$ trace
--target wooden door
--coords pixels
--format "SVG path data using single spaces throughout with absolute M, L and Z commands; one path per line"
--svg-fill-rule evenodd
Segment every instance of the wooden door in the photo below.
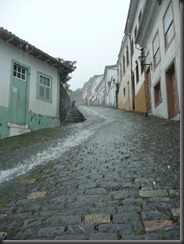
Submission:
M 13 66 L 12 83 L 11 81 L 10 94 L 11 98 L 10 107 L 10 122 L 14 124 L 24 125 L 26 124 L 26 120 L 27 96 L 27 70 L 23 67 L 19 65 L 15 64 Z
M 167 95 L 168 113 L 168 118 L 172 118 L 179 114 L 179 104 L 178 89 L 176 77 L 175 72 L 174 62 L 167 71 L 166 74 L 166 83 Z

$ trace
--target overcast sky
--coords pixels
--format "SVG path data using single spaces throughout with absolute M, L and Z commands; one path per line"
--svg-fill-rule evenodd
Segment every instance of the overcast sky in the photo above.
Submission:
M 43 51 L 54 57 L 59 57 L 64 60 L 77 61 L 77 68 L 72 74 L 72 78 L 69 82 L 71 91 L 82 87 L 85 82 L 94 75 L 104 74 L 105 65 L 109 65 L 116 64 L 124 31 L 130 0 L 0 0 L 0 26 L 4 28 Z

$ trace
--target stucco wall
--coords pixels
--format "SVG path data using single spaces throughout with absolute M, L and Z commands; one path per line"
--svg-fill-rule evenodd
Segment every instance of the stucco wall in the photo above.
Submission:
M 8 137 L 9 135 L 9 128 L 7 127 L 8 121 L 8 115 L 9 111 L 7 107 L 4 107 L 0 106 L 0 139 L 3 138 Z
M 31 113 L 30 111 L 28 118 L 29 127 L 31 130 L 32 131 L 44 128 L 51 127 L 59 126 L 60 125 L 60 121 L 55 117 L 47 116 L 45 116 L 41 114 Z
M 119 72 L 119 76 L 120 86 L 118 96 L 118 108 L 128 110 L 133 110 L 132 97 L 132 91 L 131 72 L 131 53 L 130 40 L 129 36 L 125 35 L 121 46 L 121 51 L 119 55 L 118 62 Z M 127 64 L 127 60 L 126 49 L 128 45 L 129 61 L 128 66 Z M 125 73 L 123 73 L 123 55 L 125 58 Z M 124 92 L 124 87 L 125 89 L 125 95 Z M 122 69 L 119 67 L 122 66 Z
M 179 101 L 180 99 L 180 67 L 180 13 L 179 0 L 170 0 L 172 1 L 163 0 L 160 6 L 154 1 L 154 8 L 150 9 L 152 12 L 152 21 L 149 21 L 147 26 L 143 21 L 143 31 L 140 36 L 140 43 L 142 47 L 144 47 L 146 57 L 149 53 L 150 60 L 146 63 L 153 63 L 150 69 L 151 75 L 151 84 L 150 88 L 151 100 L 151 107 L 153 115 L 161 117 L 168 118 L 168 98 L 166 86 L 166 71 L 173 61 L 175 65 L 175 72 L 178 85 L 178 89 Z M 175 35 L 170 45 L 166 49 L 164 38 L 164 30 L 163 19 L 167 9 L 171 2 L 173 9 L 173 14 Z M 156 34 L 158 32 L 160 55 L 160 61 L 157 67 L 154 67 L 153 52 L 153 41 Z M 161 93 L 161 102 L 157 106 L 155 105 L 154 88 L 158 81 L 160 81 Z M 146 11 L 145 19 L 149 19 L 150 13 Z M 139 87 L 136 84 L 136 93 Z M 139 85 L 142 84 L 142 76 L 141 81 Z M 141 0 L 138 4 L 140 5 Z M 132 63 L 134 64 L 135 59 Z M 144 27 L 146 28 L 144 31 Z
M 4 41 L 0 40 L 1 53 L 0 58 L 1 69 L 0 76 L 0 88 L 1 92 L 0 101 L 0 105 L 5 107 L 9 107 L 9 93 L 10 85 L 11 71 L 12 59 L 18 62 L 23 65 L 30 67 L 29 81 L 29 87 L 28 85 L 29 92 L 29 110 L 36 113 L 46 115 L 53 116 L 57 116 L 58 103 L 58 99 L 57 88 L 58 84 L 57 70 L 49 65 L 18 49 L 9 44 L 5 43 Z M 44 74 L 52 77 L 52 103 L 43 102 L 43 101 L 36 99 L 37 79 L 37 72 L 40 72 Z
M 123 93 L 123 89 L 124 87 L 122 83 L 119 89 L 118 98 L 118 107 L 119 109 L 123 109 L 127 110 L 127 106 L 128 108 L 127 104 L 127 100 Z
M 112 70 L 109 66 L 109 68 L 107 68 L 105 76 L 105 104 L 108 106 L 116 106 L 116 98 L 115 94 L 116 88 L 116 84 L 112 82 L 110 83 L 112 83 L 109 88 L 108 81 L 111 81 L 111 77 L 117 81 L 117 69 L 112 68 Z
M 179 90 L 180 86 L 180 28 L 178 28 L 180 25 L 179 1 L 174 0 L 172 6 L 173 6 L 174 18 L 175 36 L 170 45 L 167 49 L 165 48 L 164 39 L 163 21 L 163 17 L 168 6 L 170 2 L 171 1 L 164 1 L 160 12 L 157 18 L 151 34 L 148 40 L 148 44 L 147 44 L 149 52 L 150 52 L 150 56 L 153 57 L 152 42 L 155 35 L 158 30 L 159 35 L 159 39 L 161 59 L 159 64 L 155 70 L 154 67 L 151 71 L 151 81 L 152 79 L 151 91 L 152 111 L 153 115 L 161 117 L 168 118 L 167 94 L 166 85 L 166 78 L 165 73 L 170 64 L 174 61 L 175 63 L 175 67 L 176 77 L 178 85 L 178 94 L 180 99 L 180 94 Z M 160 78 L 161 84 L 162 102 L 157 106 L 155 108 L 154 93 L 154 86 L 155 84 Z
M 18 64 L 23 66 L 28 69 L 27 94 L 27 99 L 28 103 L 26 115 L 26 124 L 30 130 L 34 130 L 47 127 L 55 126 L 59 125 L 59 89 L 58 74 L 56 69 L 45 63 L 35 58 L 29 54 L 24 52 L 1 40 L 0 41 L 0 47 L 1 51 L 0 60 L 0 138 L 4 138 L 10 136 L 10 128 L 7 123 L 11 122 L 9 117 L 10 115 L 10 110 L 9 105 L 11 97 L 10 96 L 12 69 L 13 62 L 17 62 Z M 51 102 L 45 102 L 37 99 L 37 78 L 38 72 L 44 74 L 52 78 L 52 92 L 51 96 L 52 98 Z
M 145 91 L 145 84 L 143 83 L 141 87 L 137 93 L 135 97 L 135 111 L 138 112 L 142 112 L 142 113 L 146 112 L 146 106 Z

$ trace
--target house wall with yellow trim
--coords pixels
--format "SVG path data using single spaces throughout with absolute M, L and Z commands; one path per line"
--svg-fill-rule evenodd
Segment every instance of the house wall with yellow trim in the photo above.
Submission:
M 142 112 L 142 113 L 146 112 L 146 104 L 145 89 L 145 82 L 144 82 L 135 96 L 135 111 L 138 112 Z
M 118 56 L 118 60 L 117 64 L 118 64 L 120 87 L 119 85 L 118 102 L 118 108 L 121 109 L 129 110 L 133 110 L 132 97 L 132 91 L 131 72 L 131 53 L 130 40 L 128 36 L 126 34 L 123 38 L 121 45 L 121 48 Z M 123 68 L 124 65 L 124 70 Z M 124 59 L 124 63 L 123 61 Z
M 132 110 L 132 95 L 131 88 L 132 90 L 131 85 L 131 77 L 130 72 L 126 72 L 126 75 L 124 76 L 122 81 L 120 85 L 118 96 L 118 107 L 119 109 Z

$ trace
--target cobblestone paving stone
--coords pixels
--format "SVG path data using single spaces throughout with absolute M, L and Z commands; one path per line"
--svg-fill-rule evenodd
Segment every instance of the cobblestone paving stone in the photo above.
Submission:
M 80 111 L 84 114 L 87 120 L 83 123 L 64 125 L 58 128 L 46 129 L 28 134 L 0 140 L 0 162 L 1 176 L 11 168 L 18 167 L 26 162 L 35 163 L 34 168 L 20 168 L 22 174 L 17 173 L 8 179 L 2 181 L 0 187 L 0 240 L 7 240 L 180 240 L 180 123 L 151 116 L 145 117 L 141 114 L 103 107 L 97 107 L 79 106 Z M 69 145 L 61 144 L 65 139 Z

